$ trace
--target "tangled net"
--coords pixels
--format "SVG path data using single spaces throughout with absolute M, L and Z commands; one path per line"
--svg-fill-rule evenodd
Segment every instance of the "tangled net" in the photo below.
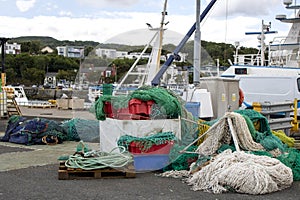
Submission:
M 232 137 L 237 139 L 235 143 L 235 147 L 240 146 L 244 150 L 255 151 L 259 151 L 264 150 L 264 147 L 260 144 L 253 141 L 251 134 L 249 130 L 246 122 L 243 116 L 237 113 L 232 112 L 228 112 L 216 123 L 206 132 L 207 137 L 199 147 L 197 148 L 196 153 L 207 156 L 212 155 L 220 148 L 222 144 L 230 144 Z
M 290 187 L 293 181 L 293 174 L 291 169 L 280 162 L 279 160 L 265 156 L 258 156 L 240 151 L 233 152 L 228 149 L 218 155 L 206 166 L 185 180 L 190 186 L 191 184 L 194 191 L 199 190 L 215 193 L 220 193 L 228 191 L 230 189 L 240 193 L 257 194 L 264 194 L 273 192 Z

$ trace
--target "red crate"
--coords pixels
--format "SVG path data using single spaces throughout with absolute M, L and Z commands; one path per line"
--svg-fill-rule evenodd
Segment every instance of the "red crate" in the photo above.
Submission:
M 105 102 L 104 103 L 104 108 L 103 106 L 104 112 L 106 115 L 106 117 L 110 118 L 114 118 L 113 112 L 113 108 L 111 104 L 112 103 L 107 101 Z
M 174 143 L 174 141 L 167 141 L 166 143 L 158 145 L 152 145 L 149 149 L 145 150 L 143 150 L 143 146 L 141 146 L 139 142 L 131 142 L 129 146 L 128 151 L 133 154 L 169 154 L 172 147 L 173 147 Z
M 116 118 L 116 119 L 123 120 L 149 120 L 150 118 L 150 117 L 139 115 L 132 114 L 128 113 L 119 113 Z
M 140 115 L 140 114 L 145 115 L 150 115 L 151 111 L 151 107 L 154 103 L 154 101 L 152 100 L 147 101 L 143 101 L 139 99 L 131 99 L 129 102 L 129 111 L 131 114 L 135 114 Z
M 126 108 L 121 108 L 116 111 L 116 117 L 115 117 L 116 119 L 125 120 L 131 120 L 131 118 L 128 107 Z

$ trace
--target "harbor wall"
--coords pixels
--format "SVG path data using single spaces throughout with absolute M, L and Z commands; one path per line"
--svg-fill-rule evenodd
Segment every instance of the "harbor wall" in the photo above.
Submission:
M 87 102 L 89 102 L 88 97 L 88 90 L 70 90 L 52 89 L 35 88 L 29 87 L 25 87 L 24 90 L 26 95 L 29 100 L 41 100 L 46 101 L 52 99 L 57 100 L 55 99 L 59 99 L 64 95 L 66 95 L 68 98 L 77 97 L 81 99 L 83 99 Z

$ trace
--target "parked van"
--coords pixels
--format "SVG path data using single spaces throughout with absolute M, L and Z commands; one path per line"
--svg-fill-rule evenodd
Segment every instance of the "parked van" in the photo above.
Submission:
M 294 101 L 295 98 L 300 99 L 300 69 L 294 68 L 267 67 L 259 66 L 230 66 L 222 75 L 222 77 L 227 77 L 234 78 L 239 80 L 239 86 L 242 91 L 244 95 L 244 105 L 251 106 L 253 102 L 275 102 Z M 300 106 L 298 102 L 298 109 Z

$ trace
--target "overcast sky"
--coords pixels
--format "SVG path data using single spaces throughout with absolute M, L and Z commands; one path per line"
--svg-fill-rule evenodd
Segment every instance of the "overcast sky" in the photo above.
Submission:
M 117 35 L 139 29 L 147 30 L 146 23 L 150 23 L 154 27 L 159 27 L 161 15 L 164 0 L 0 0 L 0 37 L 39 36 L 49 36 L 59 40 L 89 40 L 104 43 L 110 40 Z M 256 47 L 258 43 L 255 36 L 246 36 L 244 32 L 255 31 L 260 31 L 262 20 L 266 23 L 272 22 L 272 26 L 271 30 L 275 30 L 279 33 L 267 39 L 267 41 L 276 36 L 283 36 L 287 34 L 289 28 L 289 24 L 283 24 L 275 19 L 275 15 L 282 14 L 292 16 L 293 12 L 284 8 L 283 0 L 218 0 L 214 7 L 201 25 L 202 40 L 217 42 L 233 43 L 239 40 L 242 46 L 247 46 Z M 196 0 L 168 0 L 166 21 L 170 22 L 167 26 L 168 30 L 176 32 L 184 36 L 196 20 Z M 210 1 L 206 0 L 202 0 L 201 10 L 203 10 Z M 146 36 L 142 34 L 139 39 L 147 42 L 150 38 L 145 38 Z M 138 39 L 136 35 L 134 39 Z

